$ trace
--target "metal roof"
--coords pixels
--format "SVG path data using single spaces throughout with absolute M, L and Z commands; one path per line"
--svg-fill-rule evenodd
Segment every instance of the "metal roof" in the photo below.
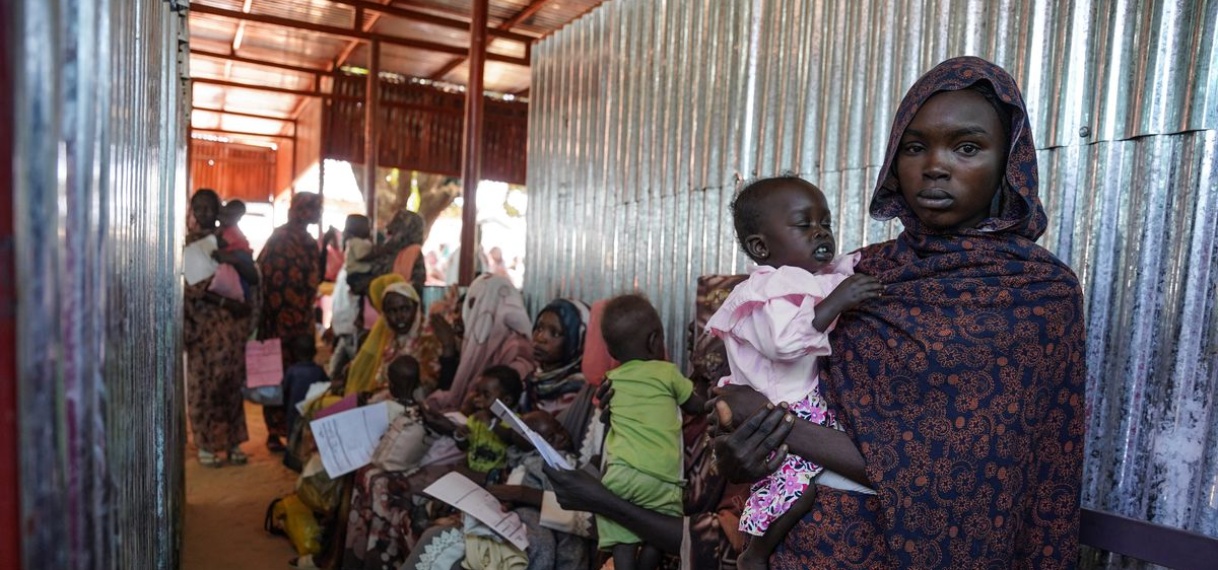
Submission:
M 470 0 L 194 0 L 190 5 L 189 27 L 191 47 L 190 70 L 193 81 L 192 127 L 202 133 L 223 134 L 233 139 L 265 139 L 292 134 L 292 121 L 312 93 L 329 91 L 328 74 L 343 66 L 368 67 L 370 39 L 380 39 L 382 72 L 465 85 L 468 70 L 465 60 L 469 39 Z M 484 71 L 484 87 L 489 92 L 525 94 L 530 86 L 529 61 L 532 41 L 546 36 L 600 4 L 604 0 L 490 0 L 488 55 Z

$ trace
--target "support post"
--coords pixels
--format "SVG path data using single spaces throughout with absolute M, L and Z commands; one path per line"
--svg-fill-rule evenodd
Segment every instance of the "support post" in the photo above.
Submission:
M 483 74 L 486 57 L 487 27 L 489 0 L 474 0 L 470 28 L 470 43 L 468 59 L 469 74 L 466 90 L 462 170 L 463 196 L 461 243 L 459 261 L 459 283 L 467 287 L 473 279 L 475 268 L 475 257 L 478 247 L 477 234 L 476 190 L 480 180 L 482 159 L 483 103 Z
M 380 41 L 374 40 L 369 43 L 370 61 L 369 70 L 365 92 L 364 157 L 365 168 L 364 175 L 365 198 L 367 202 L 367 215 L 373 227 L 376 227 L 376 196 L 378 140 L 379 132 L 378 109 L 379 103 Z

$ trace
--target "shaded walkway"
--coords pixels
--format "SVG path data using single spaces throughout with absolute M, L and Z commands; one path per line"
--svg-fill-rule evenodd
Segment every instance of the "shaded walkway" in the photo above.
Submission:
M 273 455 L 265 448 L 266 429 L 259 406 L 246 403 L 245 408 L 250 440 L 241 447 L 249 456 L 249 464 L 242 466 L 227 466 L 217 469 L 203 468 L 194 459 L 197 451 L 192 444 L 187 447 L 185 524 L 183 540 L 182 570 L 276 570 L 288 567 L 287 562 L 296 554 L 287 539 L 269 535 L 262 528 L 266 508 L 272 499 L 293 491 L 297 475 L 282 466 L 281 455 Z

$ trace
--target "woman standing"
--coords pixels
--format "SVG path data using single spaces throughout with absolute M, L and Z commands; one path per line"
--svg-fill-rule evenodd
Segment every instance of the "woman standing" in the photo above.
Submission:
M 256 294 L 245 303 L 229 300 L 208 291 L 212 279 L 206 279 L 198 283 L 186 286 L 184 304 L 184 342 L 187 353 L 187 397 L 188 413 L 200 464 L 209 467 L 222 466 L 220 454 L 227 453 L 228 462 L 238 465 L 246 463 L 247 458 L 238 445 L 248 439 L 241 389 L 245 374 L 244 347 L 253 327 L 253 314 L 257 304 Z M 193 223 L 188 229 L 186 240 L 188 246 L 215 234 L 220 201 L 214 190 L 200 189 L 191 199 L 191 215 Z M 247 257 L 219 253 L 219 261 L 234 265 L 243 278 L 254 285 L 259 281 L 257 271 Z
M 845 474 L 854 473 L 878 492 L 873 496 L 818 486 L 815 505 L 769 562 L 776 567 L 853 568 L 1071 568 L 1077 560 L 1084 422 L 1085 337 L 1082 293 L 1072 270 L 1035 242 L 1048 223 L 1038 196 L 1036 155 L 1026 109 L 1014 79 L 1001 67 L 974 57 L 947 60 L 923 76 L 908 92 L 898 110 L 870 210 L 876 219 L 900 218 L 905 229 L 896 240 L 863 248 L 856 271 L 874 276 L 887 286 L 884 294 L 841 316 L 831 340 L 832 352 L 821 378 L 822 391 L 838 411 L 845 433 L 781 418 L 782 410 L 754 412 L 766 404 L 755 391 L 733 388 L 723 390 L 718 407 L 722 424 L 743 425 L 733 434 L 720 436 L 716 448 L 724 473 L 752 479 L 777 466 L 765 457 L 777 449 L 779 461 L 786 450 Z
M 262 275 L 264 305 L 257 334 L 260 339 L 279 339 L 283 341 L 299 336 L 315 337 L 314 306 L 321 277 L 320 250 L 316 240 L 308 233 L 308 225 L 321 222 L 321 197 L 312 193 L 297 193 L 292 198 L 287 223 L 276 229 L 268 240 L 257 261 Z M 286 411 L 283 406 L 263 406 L 268 432 L 267 447 L 276 453 L 285 450 L 280 438 L 287 436 Z M 289 363 L 285 360 L 285 370 Z

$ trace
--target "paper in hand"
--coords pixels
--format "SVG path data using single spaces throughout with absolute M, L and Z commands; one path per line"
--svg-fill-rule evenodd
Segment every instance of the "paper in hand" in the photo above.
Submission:
M 456 472 L 450 472 L 423 490 L 423 493 L 448 504 L 477 519 L 522 551 L 528 548 L 527 529 L 515 512 L 504 512 L 498 499 L 466 477 Z
M 333 479 L 369 464 L 373 454 L 389 426 L 389 413 L 387 403 L 382 402 L 345 411 L 310 422 L 310 427 L 327 473 Z
M 215 236 L 209 236 L 195 241 L 185 247 L 183 253 L 183 271 L 185 279 L 188 285 L 194 285 L 213 276 L 220 265 L 211 256 L 218 248 Z
M 512 429 L 530 441 L 539 452 L 546 463 L 552 468 L 566 470 L 574 469 L 566 457 L 556 450 L 543 438 L 527 426 L 522 419 L 500 401 L 496 400 L 490 410 L 502 420 L 506 422 Z

